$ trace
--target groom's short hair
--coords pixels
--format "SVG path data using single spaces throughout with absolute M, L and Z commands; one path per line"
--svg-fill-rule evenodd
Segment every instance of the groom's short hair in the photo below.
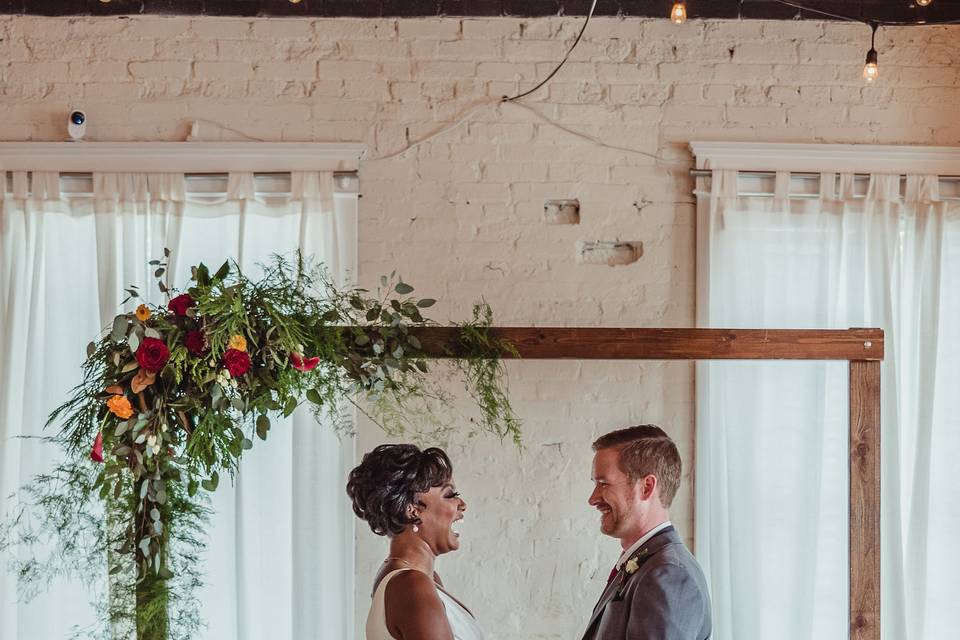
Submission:
M 682 463 L 675 443 L 659 426 L 648 424 L 619 429 L 606 434 L 594 441 L 592 447 L 594 452 L 612 448 L 618 450 L 618 467 L 634 481 L 648 475 L 654 475 L 658 482 L 661 503 L 665 508 L 669 508 L 678 489 L 682 470 Z

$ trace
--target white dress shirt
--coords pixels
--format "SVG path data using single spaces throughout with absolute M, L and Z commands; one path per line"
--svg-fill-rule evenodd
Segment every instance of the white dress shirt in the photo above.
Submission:
M 624 550 L 616 564 L 616 568 L 618 571 L 622 569 L 623 565 L 630 557 L 634 553 L 644 544 L 655 535 L 664 529 L 672 525 L 671 521 L 668 520 L 657 525 L 646 533 L 629 547 Z

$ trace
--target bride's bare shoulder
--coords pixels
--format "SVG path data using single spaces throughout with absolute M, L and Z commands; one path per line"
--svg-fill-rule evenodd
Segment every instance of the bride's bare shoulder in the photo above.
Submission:
M 430 577 L 418 570 L 405 570 L 392 577 L 386 587 L 385 598 L 395 597 L 403 599 L 416 598 L 425 598 L 439 601 L 434 583 Z
M 452 640 L 452 635 L 446 615 L 446 611 L 431 578 L 420 571 L 408 570 L 393 576 L 385 588 L 385 610 L 387 627 L 397 637 L 412 637 L 433 640 Z

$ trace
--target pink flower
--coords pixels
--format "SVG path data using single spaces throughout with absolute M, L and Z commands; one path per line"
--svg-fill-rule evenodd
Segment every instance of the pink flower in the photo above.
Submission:
M 320 361 L 320 357 L 306 357 L 297 352 L 291 352 L 289 358 L 294 368 L 302 372 L 306 372 L 310 371 L 316 367 Z
M 185 316 L 188 308 L 193 307 L 196 303 L 189 294 L 184 293 L 175 297 L 169 301 L 168 308 L 178 316 Z
M 90 457 L 94 462 L 104 463 L 103 452 L 103 439 L 102 432 L 98 432 L 94 443 L 90 453 Z

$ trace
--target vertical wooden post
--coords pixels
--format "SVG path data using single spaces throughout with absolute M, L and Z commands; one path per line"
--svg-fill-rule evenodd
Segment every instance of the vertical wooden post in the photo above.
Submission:
M 849 578 L 850 640 L 880 640 L 880 397 L 880 361 L 851 361 L 849 379 L 849 538 L 850 570 Z

